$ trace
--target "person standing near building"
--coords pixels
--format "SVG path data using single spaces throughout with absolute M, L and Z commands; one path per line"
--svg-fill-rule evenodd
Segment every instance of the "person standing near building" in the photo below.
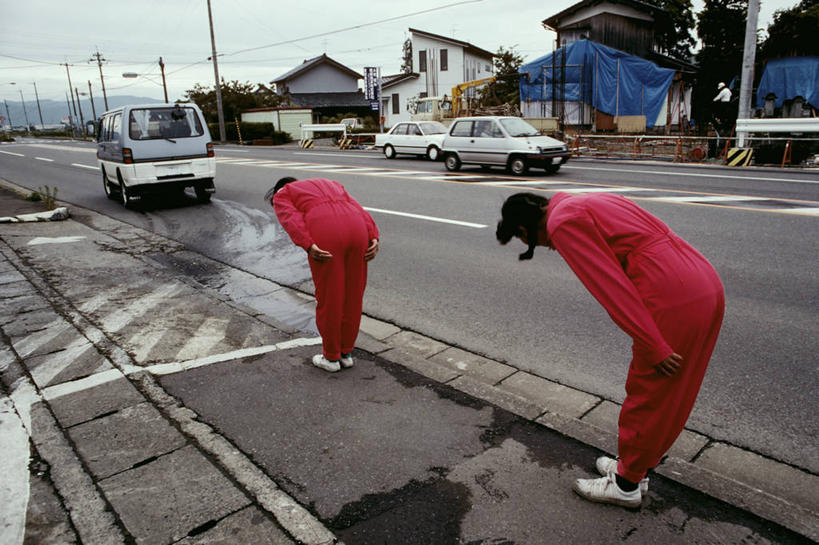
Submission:
M 367 263 L 376 256 L 379 249 L 379 231 L 373 219 L 339 182 L 320 178 L 301 180 L 288 177 L 280 179 L 266 197 L 272 204 L 279 222 L 295 244 L 306 250 L 315 288 L 317 326 L 322 338 L 323 351 L 312 358 L 312 364 L 330 373 L 353 366 L 352 351 L 359 331 L 363 299 L 367 278 Z
M 519 259 L 531 259 L 536 245 L 556 249 L 584 285 L 605 309 L 616 324 L 633 339 L 632 357 L 625 386 L 626 394 L 618 421 L 618 460 L 603 456 L 597 459 L 596 468 L 603 477 L 595 479 L 577 479 L 573 488 L 580 496 L 593 501 L 638 508 L 648 488 L 647 471 L 655 467 L 682 431 L 695 402 L 720 330 L 724 312 L 724 294 L 721 282 L 714 268 L 699 252 L 669 229 L 663 222 L 624 197 L 608 194 L 572 195 L 558 192 L 550 199 L 531 193 L 518 193 L 505 200 L 496 233 L 497 240 L 503 245 L 516 236 L 529 246 Z
M 718 119 L 720 125 L 725 125 L 728 123 L 729 115 L 729 107 L 732 96 L 731 90 L 726 86 L 724 82 L 720 82 L 718 85 L 718 94 L 714 97 L 713 101 L 715 104 L 715 115 Z

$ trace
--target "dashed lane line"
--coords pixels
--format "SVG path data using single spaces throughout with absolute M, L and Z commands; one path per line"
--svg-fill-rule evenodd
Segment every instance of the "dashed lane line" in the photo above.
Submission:
M 97 166 L 93 166 L 85 165 L 77 163 L 71 163 L 71 166 L 73 166 L 81 168 L 89 169 L 93 170 L 97 170 L 98 168 Z
M 4 154 L 9 155 L 20 157 L 25 157 L 25 155 L 19 153 L 0 150 L 0 153 Z
M 35 157 L 36 160 L 38 160 L 46 162 L 54 162 L 54 159 L 42 157 Z

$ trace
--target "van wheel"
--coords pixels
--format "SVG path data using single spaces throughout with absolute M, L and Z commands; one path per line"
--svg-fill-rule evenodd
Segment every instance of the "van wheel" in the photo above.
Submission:
M 524 175 L 528 170 L 528 166 L 524 158 L 520 157 L 514 157 L 510 159 L 508 167 L 512 174 L 517 175 Z
M 390 159 L 394 159 L 396 155 L 395 149 L 391 145 L 387 144 L 384 148 L 384 152 L 385 158 Z
M 129 191 L 123 181 L 120 173 L 118 171 L 119 189 L 119 195 L 121 204 L 126 208 L 130 208 L 133 202 L 129 193 Z
M 108 199 L 115 200 L 116 196 L 112 190 L 105 171 L 104 167 L 102 167 L 102 172 L 103 186 L 105 194 Z
M 444 160 L 446 169 L 450 171 L 456 171 L 460 170 L 461 166 L 461 161 L 455 153 L 450 153 L 446 155 Z
M 435 146 L 430 146 L 427 150 L 426 155 L 427 159 L 428 159 L 432 161 L 437 161 L 439 157 L 439 149 Z
M 544 167 L 545 172 L 549 174 L 555 174 L 559 171 L 560 167 L 560 165 L 549 165 Z
M 206 191 L 204 187 L 198 185 L 195 187 L 195 191 L 197 199 L 200 203 L 205 204 L 210 203 L 211 199 L 212 193 Z

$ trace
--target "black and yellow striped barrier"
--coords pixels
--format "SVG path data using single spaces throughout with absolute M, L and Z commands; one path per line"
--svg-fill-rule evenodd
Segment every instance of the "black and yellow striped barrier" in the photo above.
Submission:
M 309 138 L 303 138 L 300 142 L 300 147 L 303 149 L 312 149 L 313 147 L 313 139 Z
M 339 145 L 338 143 L 339 149 L 345 150 L 343 149 L 347 149 L 351 146 L 352 142 L 352 139 L 348 138 L 343 138 L 339 140 Z
M 753 149 L 751 148 L 730 148 L 727 153 L 726 157 L 725 164 L 731 166 L 747 166 L 751 164 Z

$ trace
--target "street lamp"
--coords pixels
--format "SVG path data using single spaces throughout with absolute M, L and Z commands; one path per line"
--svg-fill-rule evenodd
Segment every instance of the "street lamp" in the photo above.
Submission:
M 164 68 L 165 66 L 161 56 L 159 59 L 159 65 L 161 70 L 162 82 L 162 87 L 163 87 L 165 103 L 169 103 L 168 99 Z M 122 74 L 122 78 L 132 79 L 137 78 L 141 76 L 150 81 L 152 81 L 148 76 L 144 74 L 140 74 L 133 72 L 126 72 Z

